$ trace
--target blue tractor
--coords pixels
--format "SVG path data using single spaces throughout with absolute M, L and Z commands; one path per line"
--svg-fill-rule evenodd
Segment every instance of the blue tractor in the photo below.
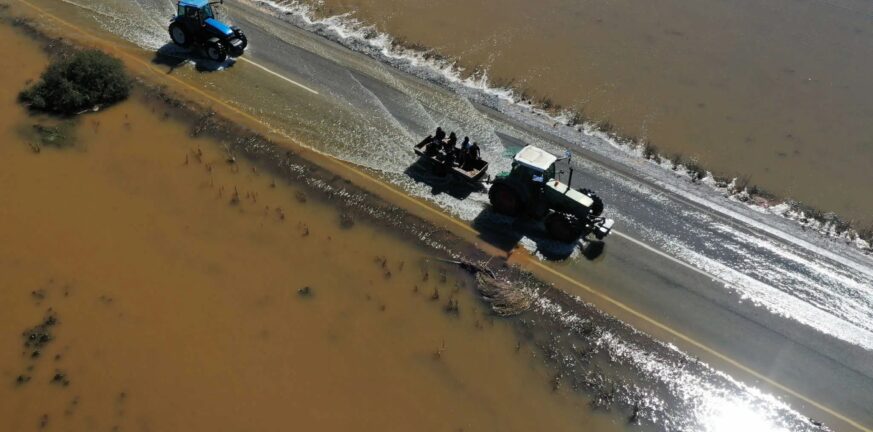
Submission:
M 216 19 L 212 5 L 223 3 L 223 0 L 211 3 L 207 0 L 180 0 L 177 4 L 177 15 L 172 18 L 169 27 L 169 33 L 171 38 L 176 45 L 186 48 L 197 46 L 203 48 L 208 58 L 217 62 L 224 62 L 228 56 L 237 57 L 242 55 L 247 45 L 247 38 L 239 28 L 230 26 Z

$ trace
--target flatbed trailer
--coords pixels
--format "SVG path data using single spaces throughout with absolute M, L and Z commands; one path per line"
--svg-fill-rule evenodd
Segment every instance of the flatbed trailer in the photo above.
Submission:
M 487 171 L 488 166 L 488 162 L 481 159 L 466 162 L 462 167 L 456 162 L 451 163 L 450 170 L 445 161 L 445 155 L 441 149 L 434 149 L 435 151 L 428 151 L 428 144 L 432 142 L 431 138 L 429 137 L 414 146 L 414 152 L 424 160 L 428 162 L 435 170 L 441 174 L 450 174 L 464 181 L 475 183 L 480 181 L 484 176 Z M 451 158 L 455 161 L 459 160 L 458 154 Z M 459 154 L 461 149 L 455 149 Z

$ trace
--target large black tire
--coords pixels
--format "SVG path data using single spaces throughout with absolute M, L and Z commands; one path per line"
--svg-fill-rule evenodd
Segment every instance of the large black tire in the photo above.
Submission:
M 592 215 L 596 217 L 601 215 L 604 209 L 604 204 L 602 199 L 592 191 L 588 189 L 580 189 L 579 191 L 584 194 L 588 196 L 592 199 L 593 203 L 590 209 Z
M 492 206 L 496 212 L 513 217 L 518 216 L 522 211 L 524 204 L 518 193 L 510 185 L 500 182 L 496 182 L 491 187 L 489 191 L 489 199 Z
M 181 47 L 186 48 L 190 47 L 193 41 L 192 38 L 181 24 L 173 22 L 169 27 L 169 33 L 172 40 L 176 45 Z
M 208 41 L 205 46 L 205 50 L 208 58 L 213 61 L 218 62 L 222 62 L 226 61 L 227 57 L 227 51 L 224 45 L 219 42 L 213 41 Z
M 238 29 L 235 29 L 235 33 L 238 39 L 242 42 L 240 46 L 237 48 L 241 51 L 244 51 L 247 47 L 248 44 L 246 35 L 244 34 L 242 30 Z
M 577 221 L 574 217 L 564 213 L 554 212 L 547 216 L 544 222 L 547 231 L 552 238 L 559 241 L 569 243 L 577 241 L 582 236 L 582 224 Z

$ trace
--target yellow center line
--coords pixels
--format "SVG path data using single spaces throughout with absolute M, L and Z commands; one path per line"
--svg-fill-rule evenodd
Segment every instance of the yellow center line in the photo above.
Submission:
M 861 432 L 873 432 L 873 430 L 846 416 L 756 371 L 679 331 L 588 285 L 571 278 L 535 258 L 527 256 L 524 261 L 529 265 L 540 269 L 576 286 L 663 331 L 739 370 L 764 382 L 797 399 L 807 403 L 821 411 L 852 426 Z M 300 147 L 314 152 L 379 185 L 399 198 L 421 208 L 440 219 L 470 234 L 479 235 L 477 231 L 467 224 L 414 198 L 379 179 L 348 163 L 312 147 L 299 142 L 294 138 L 272 128 L 256 117 L 172 75 L 168 75 L 157 69 L 150 63 L 122 50 L 119 54 L 131 61 L 135 62 L 165 79 L 169 79 L 207 99 L 249 120 L 266 127 L 273 132 L 284 136 Z M 88 32 L 48 12 L 26 0 L 16 0 L 21 3 L 74 31 L 94 40 L 101 40 Z M 270 73 L 318 94 L 312 90 L 250 61 L 248 62 Z M 630 239 L 650 250 L 655 249 L 623 234 L 622 237 Z

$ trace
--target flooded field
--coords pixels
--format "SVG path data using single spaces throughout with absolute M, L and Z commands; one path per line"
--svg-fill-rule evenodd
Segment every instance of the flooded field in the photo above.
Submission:
M 53 412 L 30 407 L 47 393 L 88 384 L 109 408 L 117 399 L 146 401 L 135 413 L 155 429 L 190 429 L 196 421 L 218 429 L 277 428 L 293 416 L 303 428 L 469 430 L 497 429 L 702 430 L 822 431 L 849 425 L 863 431 L 871 416 L 863 348 L 869 343 L 867 328 L 842 324 L 854 317 L 866 323 L 866 277 L 843 258 L 821 267 L 821 252 L 771 246 L 770 239 L 735 233 L 714 238 L 712 224 L 724 222 L 633 179 L 620 177 L 583 157 L 574 180 L 602 192 L 623 233 L 612 237 L 602 257 L 590 262 L 575 247 L 543 239 L 540 231 L 496 216 L 487 207 L 487 189 L 460 191 L 412 169 L 415 158 L 408 146 L 439 124 L 478 137 L 495 173 L 508 168 L 509 156 L 527 142 L 557 154 L 564 149 L 542 130 L 585 148 L 604 150 L 669 186 L 675 195 L 731 209 L 731 222 L 750 223 L 758 214 L 684 178 L 574 128 L 563 128 L 525 107 L 501 105 L 509 119 L 475 104 L 490 102 L 407 68 L 346 42 L 380 61 L 344 49 L 323 26 L 245 3 L 227 2 L 228 18 L 245 28 L 253 44 L 242 59 L 216 64 L 169 44 L 164 25 L 173 7 L 161 1 L 15 1 L 10 9 L 31 17 L 41 33 L 116 52 L 146 84 L 134 101 L 73 123 L 75 145 L 60 150 L 39 142 L 32 124 L 48 120 L 29 118 L 12 101 L 31 73 L 3 71 L 11 76 L 4 141 L 15 142 L 1 156 L 18 164 L 8 173 L 12 204 L 0 215 L 18 228 L 2 235 L 9 248 L 0 261 L 17 293 L 7 295 L 20 312 L 4 334 L 12 351 L 1 361 L 11 395 L 29 414 L 11 416 L 24 425 L 57 425 L 66 401 L 53 401 Z M 463 256 L 486 262 L 528 303 L 525 312 L 510 319 L 495 319 L 472 291 L 471 277 L 426 259 L 434 254 Z M 713 255 L 720 281 L 666 256 L 648 254 L 665 244 Z M 584 294 L 605 293 L 638 308 L 628 322 L 659 340 L 601 312 L 597 297 Z M 811 312 L 772 324 L 761 304 L 773 310 Z M 532 267 L 563 276 L 553 287 L 529 276 Z M 175 406 L 196 406 L 202 401 L 221 410 L 213 413 L 180 414 Z M 112 374 L 99 374 L 94 358 L 107 359 Z M 766 280 L 750 285 L 733 267 Z M 540 257 L 564 260 L 546 264 L 524 253 L 525 248 Z M 603 307 L 625 321 L 628 310 Z M 742 260 L 750 250 L 765 263 Z M 720 259 L 724 244 L 737 254 Z M 317 158 L 305 145 L 333 156 Z M 847 248 L 828 246 L 836 255 Z M 724 328 L 744 337 L 727 337 Z
M 867 198 L 872 180 L 866 167 L 873 161 L 873 127 L 867 119 L 873 114 L 873 88 L 868 78 L 873 70 L 870 22 L 873 10 L 869 3 L 855 0 L 706 1 L 673 0 L 642 3 L 631 1 L 511 1 L 341 0 L 265 1 L 302 14 L 310 9 L 347 33 L 356 28 L 365 36 L 369 25 L 408 46 L 436 52 L 457 61 L 467 74 L 486 69 L 492 84 L 514 86 L 536 99 L 579 110 L 595 121 L 609 121 L 623 133 L 651 141 L 662 153 L 681 153 L 724 175 L 749 176 L 752 183 L 769 190 L 854 219 L 873 223 L 873 202 Z
M 14 48 L 18 68 L 0 68 L 0 156 L 5 164 L 0 176 L 0 303 L 0 429 L 14 431 L 41 430 L 465 430 L 620 430 L 623 423 L 590 411 L 586 400 L 550 386 L 550 374 L 528 347 L 521 347 L 512 327 L 492 315 L 472 293 L 473 281 L 467 274 L 426 259 L 432 252 L 406 242 L 365 221 L 340 213 L 311 191 L 277 180 L 241 160 L 230 163 L 223 147 L 206 138 L 191 138 L 191 126 L 167 118 L 165 107 L 135 94 L 134 100 L 99 113 L 74 119 L 68 148 L 40 141 L 32 126 L 56 121 L 28 116 L 15 102 L 16 93 L 48 63 L 36 45 L 1 25 L 0 36 Z

